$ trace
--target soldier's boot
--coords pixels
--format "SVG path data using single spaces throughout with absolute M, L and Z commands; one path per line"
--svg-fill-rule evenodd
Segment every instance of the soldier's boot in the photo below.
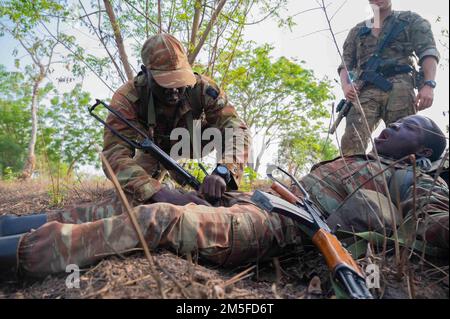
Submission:
M 32 215 L 21 216 L 9 215 L 4 215 L 0 216 L 0 237 L 9 236 L 13 235 L 26 233 L 33 229 L 37 229 L 43 225 L 47 222 L 47 214 L 34 214 Z
M 427 226 L 425 232 L 425 238 L 428 244 L 442 248 L 444 248 L 448 253 L 449 243 L 449 214 L 440 214 L 435 216 L 429 216 L 432 220 Z
M 21 239 L 23 235 L 22 233 L 17 235 L 0 237 L 0 280 L 15 278 L 17 274 L 18 266 L 18 250 Z

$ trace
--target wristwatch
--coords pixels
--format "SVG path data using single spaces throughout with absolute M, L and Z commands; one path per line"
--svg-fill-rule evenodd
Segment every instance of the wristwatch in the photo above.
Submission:
M 232 177 L 231 178 L 231 173 L 228 168 L 225 165 L 219 164 L 217 166 L 212 173 L 212 174 L 217 175 L 223 178 L 226 184 L 228 185 Z
M 428 80 L 424 82 L 424 86 L 425 85 L 429 86 L 434 89 L 435 88 L 437 84 L 436 81 L 432 80 Z

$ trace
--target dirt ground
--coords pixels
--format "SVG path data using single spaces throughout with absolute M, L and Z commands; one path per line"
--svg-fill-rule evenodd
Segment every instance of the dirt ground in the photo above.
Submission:
M 266 264 L 249 264 L 233 269 L 225 269 L 203 264 L 190 256 L 177 256 L 173 253 L 165 250 L 153 251 L 157 273 L 160 278 L 160 286 L 150 273 L 149 264 L 142 251 L 138 249 L 125 255 L 109 257 L 87 269 L 82 269 L 79 288 L 68 288 L 66 284 L 67 274 L 49 276 L 42 280 L 23 279 L 0 282 L 0 298 L 49 298 L 53 299 L 104 298 L 170 298 L 278 299 L 304 299 L 335 298 L 330 287 L 329 275 L 322 258 L 312 247 L 306 246 L 287 256 L 282 256 Z M 0 214 L 14 213 L 20 215 L 54 208 L 58 208 L 77 203 L 84 203 L 100 200 L 113 190 L 109 181 L 100 178 L 96 180 L 61 182 L 59 191 L 55 191 L 56 183 L 48 180 L 33 180 L 26 182 L 0 182 Z M 404 276 L 399 276 L 393 264 L 393 256 L 389 256 L 381 266 L 381 288 L 372 291 L 376 298 L 396 299 L 403 298 L 449 298 L 448 287 L 448 261 L 437 260 L 425 261 L 420 258 L 411 259 L 403 272 Z M 360 263 L 363 267 L 368 259 L 362 259 Z M 377 264 L 378 256 L 373 256 L 373 260 Z

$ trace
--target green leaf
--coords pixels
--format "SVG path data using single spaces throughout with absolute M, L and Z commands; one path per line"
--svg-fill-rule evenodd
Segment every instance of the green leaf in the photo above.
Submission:
M 338 233 L 346 234 L 359 237 L 363 239 L 367 242 L 372 242 L 379 246 L 383 245 L 385 239 L 385 235 L 375 232 L 371 231 L 365 232 L 355 233 L 344 231 L 338 231 Z M 417 251 L 422 252 L 430 256 L 442 256 L 446 254 L 445 250 L 437 247 L 433 247 L 428 245 L 423 241 L 415 240 L 412 248 Z M 407 240 L 400 235 L 398 241 L 400 246 L 406 247 Z M 391 237 L 386 237 L 386 240 L 391 243 L 395 243 L 395 239 Z

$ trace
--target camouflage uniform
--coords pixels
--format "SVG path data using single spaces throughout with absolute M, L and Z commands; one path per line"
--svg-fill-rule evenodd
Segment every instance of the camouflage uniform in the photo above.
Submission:
M 395 224 L 406 236 L 415 231 L 419 238 L 432 240 L 433 245 L 448 249 L 448 224 L 449 192 L 447 184 L 440 178 L 435 181 L 432 177 L 418 170 L 416 174 L 415 195 L 413 181 L 412 165 L 398 164 L 388 168 L 394 161 L 380 156 L 381 170 L 373 154 L 365 156 L 352 156 L 321 163 L 312 168 L 311 173 L 304 177 L 301 182 L 310 195 L 312 200 L 328 215 L 327 222 L 331 228 L 335 228 L 339 224 L 342 230 L 354 232 L 363 232 L 369 230 L 380 232 L 384 228 L 389 236 L 393 228 L 395 217 Z M 384 174 L 389 188 L 385 188 L 382 175 L 371 177 L 386 169 Z M 397 174 L 410 170 L 410 182 L 406 181 L 405 175 Z M 415 220 L 419 221 L 416 228 Z M 389 202 L 388 192 L 391 198 Z
M 277 214 L 269 214 L 259 209 L 249 201 L 249 193 L 227 193 L 219 208 L 193 205 L 181 206 L 160 203 L 139 206 L 133 209 L 149 248 L 166 247 L 181 254 L 198 253 L 201 258 L 217 264 L 230 265 L 266 259 L 298 247 L 302 242 L 302 234 L 296 224 L 290 219 Z M 86 205 L 49 213 L 48 218 L 50 222 L 23 237 L 19 249 L 19 267 L 24 273 L 34 277 L 64 271 L 67 264 L 75 263 L 81 267 L 93 263 L 106 256 L 134 248 L 138 245 L 138 239 L 126 214 L 121 214 L 122 210 L 117 200 L 108 200 L 93 206 Z M 380 176 L 369 180 L 379 169 L 374 159 L 355 156 L 319 164 L 301 181 L 319 207 L 329 216 L 327 220 L 331 227 L 341 224 L 342 229 L 360 231 L 370 229 L 379 230 L 378 219 L 383 220 L 389 228 L 389 210 L 386 206 L 386 193 Z M 426 231 L 434 227 L 434 244 L 448 249 L 448 187 L 440 179 L 434 184 L 432 178 L 419 172 L 416 183 L 416 204 L 414 208 L 412 185 L 399 197 L 394 208 L 398 226 L 415 214 L 420 221 L 417 233 L 423 237 Z M 389 185 L 394 171 L 404 169 L 405 165 L 398 165 L 385 172 Z M 441 223 L 447 221 L 447 237 L 442 239 Z M 384 170 L 391 162 L 387 159 L 382 159 Z M 361 192 L 351 193 L 362 185 Z
M 192 133 L 192 120 L 201 120 L 201 132 L 208 128 L 216 128 L 221 131 L 223 138 L 223 145 L 232 148 L 233 162 L 227 161 L 224 157 L 218 160 L 228 167 L 237 185 L 241 179 L 244 166 L 247 162 L 250 142 L 250 136 L 246 125 L 239 117 L 235 109 L 229 102 L 224 91 L 219 88 L 214 81 L 205 76 L 194 74 L 190 68 L 186 56 L 180 43 L 170 35 L 163 34 L 151 38 L 143 45 L 142 58 L 148 73 L 157 81 L 164 81 L 166 87 L 178 87 L 188 83 L 192 83 L 186 90 L 173 118 L 168 118 L 158 100 L 154 98 L 155 119 L 154 126 L 148 127 L 147 119 L 142 116 L 142 109 L 151 105 L 142 105 L 147 83 L 146 74 L 141 72 L 132 80 L 120 87 L 113 95 L 110 106 L 142 130 L 154 137 L 155 143 L 163 149 L 166 153 L 170 153 L 171 146 L 178 142 L 169 139 L 172 130 L 176 128 L 186 128 Z M 113 134 L 106 128 L 104 134 L 104 146 L 103 153 L 110 163 L 124 191 L 138 204 L 146 203 L 161 187 L 157 179 L 160 171 L 157 160 L 150 155 L 134 149 Z M 137 140 L 137 134 L 111 113 L 105 121 L 123 135 L 131 139 Z M 242 134 L 242 150 L 233 141 L 233 136 L 224 134 L 227 128 L 233 129 Z M 182 82 L 183 77 L 193 77 Z M 154 60 L 148 61 L 150 55 Z M 179 73 L 184 70 L 184 74 Z
M 414 104 L 415 96 L 415 82 L 414 75 L 410 73 L 392 75 L 386 79 L 393 83 L 393 89 L 389 92 L 385 92 L 370 84 L 363 88 L 360 93 L 359 98 L 370 129 L 369 133 L 356 107 L 352 107 L 346 118 L 346 128 L 341 143 L 343 155 L 364 154 L 372 131 L 377 127 L 381 119 L 388 125 L 403 117 L 417 113 Z M 397 14 L 399 19 L 409 22 L 406 27 L 382 52 L 381 57 L 390 64 L 399 65 L 407 65 L 414 67 L 416 54 L 420 64 L 425 57 L 430 56 L 434 57 L 439 61 L 440 56 L 438 52 L 431 28 L 430 23 L 416 14 L 409 12 L 394 12 L 384 20 L 384 29 Z M 376 50 L 378 39 L 371 33 L 371 29 L 366 26 L 366 21 L 355 26 L 349 33 L 343 47 L 343 59 L 348 70 L 357 75 L 361 74 L 365 64 Z M 344 66 L 344 62 L 338 68 L 339 75 Z M 382 29 L 380 36 L 384 33 Z M 358 86 L 359 81 L 355 81 Z
M 268 214 L 249 202 L 248 196 L 240 193 L 238 197 L 225 199 L 223 203 L 230 207 L 210 207 L 191 204 L 184 206 L 177 206 L 164 203 L 136 206 L 134 212 L 141 230 L 150 249 L 167 248 L 182 255 L 189 253 L 198 254 L 201 259 L 222 265 L 236 265 L 245 262 L 264 260 L 284 252 L 290 252 L 301 243 L 301 232 L 291 219 L 275 214 Z M 38 277 L 65 271 L 67 265 L 76 264 L 81 267 L 94 263 L 106 256 L 125 252 L 139 245 L 138 239 L 127 215 L 121 214 L 114 202 L 93 206 L 81 206 L 49 214 L 49 220 L 53 220 L 38 229 L 27 234 L 22 238 L 18 253 L 20 270 L 23 274 Z

